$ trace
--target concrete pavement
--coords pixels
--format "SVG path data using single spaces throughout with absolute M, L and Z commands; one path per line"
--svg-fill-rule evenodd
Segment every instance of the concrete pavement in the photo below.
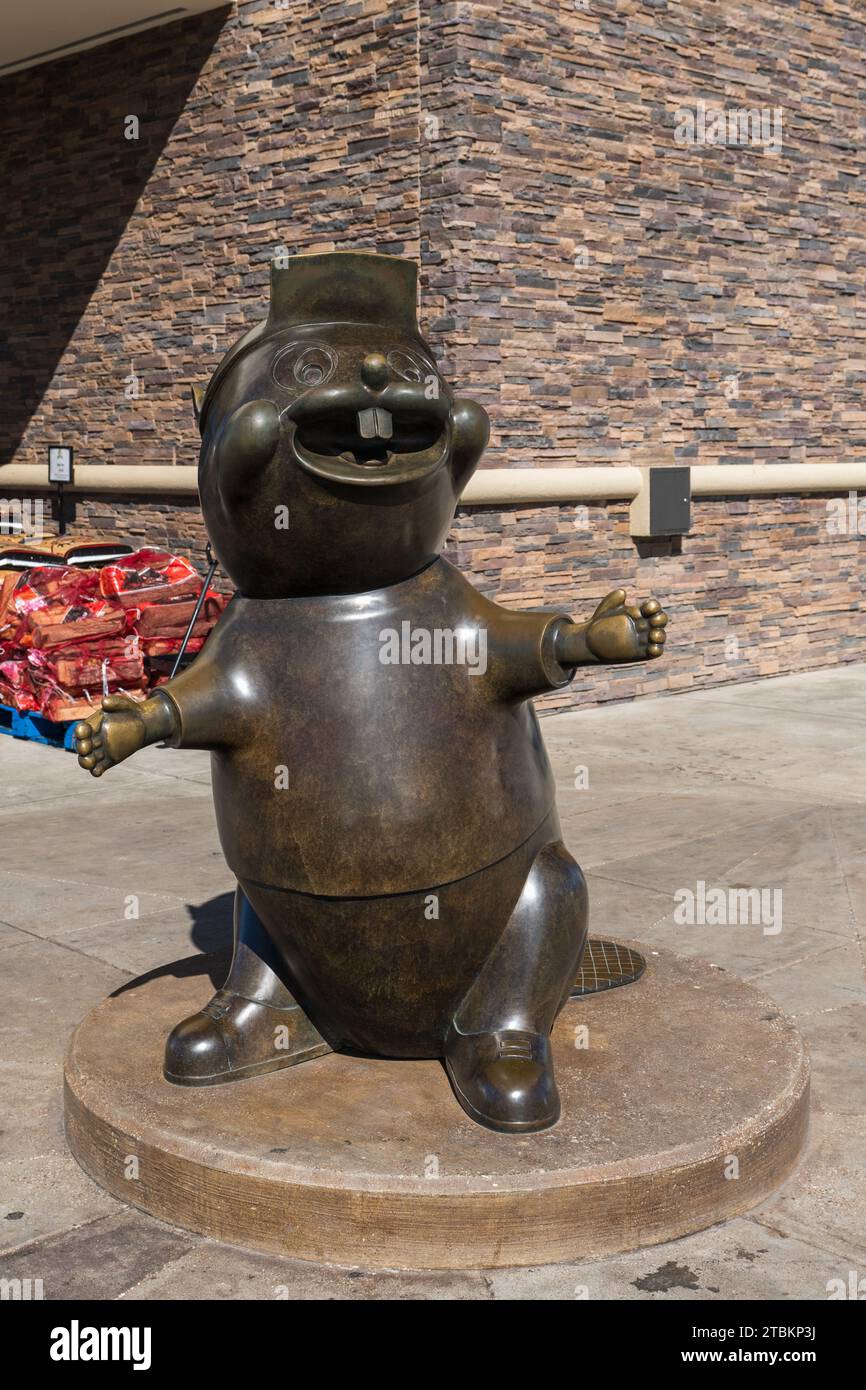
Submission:
M 92 1006 L 127 980 L 197 952 L 213 955 L 212 974 L 219 980 L 230 941 L 232 881 L 216 841 L 207 755 L 152 747 L 94 783 L 67 753 L 0 737 L 0 959 L 4 1003 L 0 1015 L 0 1278 L 40 1278 L 47 1298 L 576 1299 L 828 1298 L 828 1292 L 866 1277 L 866 982 L 863 935 L 866 912 L 866 794 L 861 773 L 866 749 L 866 665 L 547 717 L 542 726 L 556 772 L 565 838 L 590 880 L 593 934 L 628 937 L 710 960 L 759 985 L 796 1019 L 812 1050 L 813 1126 L 808 1156 L 782 1191 L 750 1215 L 683 1240 L 597 1263 L 478 1273 L 382 1273 L 328 1268 L 247 1253 L 169 1228 L 104 1195 L 78 1168 L 64 1147 L 60 1085 L 62 1055 L 72 1028 Z M 701 921 L 700 903 L 713 888 L 766 890 L 762 919 L 728 924 Z

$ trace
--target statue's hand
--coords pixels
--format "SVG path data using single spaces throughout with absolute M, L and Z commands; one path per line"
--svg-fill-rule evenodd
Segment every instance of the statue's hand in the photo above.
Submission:
M 144 745 L 147 735 L 146 721 L 139 702 L 122 695 L 109 695 L 103 699 L 101 709 L 76 725 L 74 733 L 75 747 L 80 765 L 95 777 L 99 777 L 109 768 L 129 757 Z
M 626 604 L 626 592 L 620 588 L 604 597 L 584 630 L 587 647 L 599 661 L 608 663 L 640 661 L 661 656 L 664 648 L 668 618 L 656 599 L 647 599 L 638 607 Z

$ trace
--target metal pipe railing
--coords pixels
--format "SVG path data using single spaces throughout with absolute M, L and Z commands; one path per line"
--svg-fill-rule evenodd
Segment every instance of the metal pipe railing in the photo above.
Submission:
M 644 469 L 633 466 L 586 467 L 574 468 L 548 467 L 480 470 L 469 482 L 460 501 L 467 506 L 538 505 L 606 500 L 633 500 L 641 491 Z M 866 490 L 866 463 L 698 465 L 691 468 L 691 488 L 693 497 L 848 491 Z M 66 492 L 81 496 L 91 494 L 193 496 L 197 495 L 197 469 L 187 465 L 83 465 L 76 465 L 75 482 Z M 8 464 L 0 467 L 0 498 L 10 492 L 48 492 L 47 470 L 35 465 Z

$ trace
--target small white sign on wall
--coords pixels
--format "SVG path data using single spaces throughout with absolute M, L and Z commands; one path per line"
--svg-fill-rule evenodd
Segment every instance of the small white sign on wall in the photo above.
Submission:
M 48 456 L 49 482 L 64 484 L 73 482 L 73 451 L 71 447 L 56 445 L 49 447 Z

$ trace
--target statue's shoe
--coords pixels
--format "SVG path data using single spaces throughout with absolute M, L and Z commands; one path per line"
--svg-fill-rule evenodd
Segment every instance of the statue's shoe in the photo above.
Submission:
M 560 1116 L 560 1101 L 554 1077 L 549 1036 L 528 1031 L 512 1029 L 471 1035 L 461 1034 L 452 1025 L 446 1041 L 445 1059 L 448 1075 L 457 1098 L 466 1112 L 482 1126 L 504 1133 L 523 1133 L 544 1130 L 555 1124 Z
M 245 998 L 228 989 L 220 989 L 202 1010 L 179 1023 L 172 1031 L 166 1043 L 164 1077 L 174 1084 L 193 1086 L 215 1085 L 243 1079 L 291 1066 L 328 1053 L 331 1049 L 298 1005 L 281 1008 Z

